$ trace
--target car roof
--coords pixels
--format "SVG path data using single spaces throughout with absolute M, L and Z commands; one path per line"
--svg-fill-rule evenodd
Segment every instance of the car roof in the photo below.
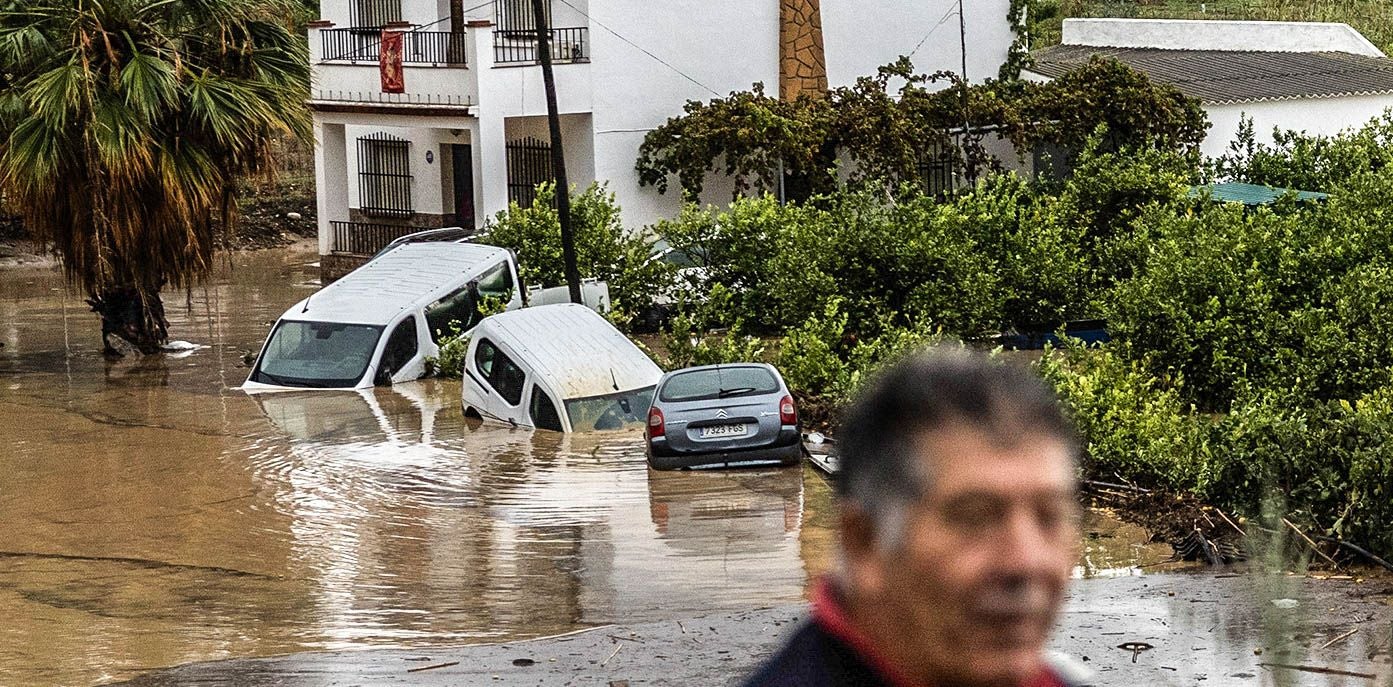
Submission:
M 772 373 L 778 381 L 783 379 L 775 367 L 766 363 L 750 362 L 742 362 L 738 363 L 731 363 L 713 364 L 688 367 L 670 371 L 663 376 L 663 381 L 680 374 L 695 372 L 702 372 L 720 370 L 728 370 L 738 368 L 758 368 Z
M 530 307 L 486 317 L 473 332 L 476 338 L 486 337 L 517 355 L 545 379 L 562 400 L 598 396 L 656 385 L 662 370 L 640 349 L 606 319 L 583 305 L 565 303 Z
M 402 245 L 370 261 L 289 309 L 282 317 L 291 320 L 387 325 L 404 310 L 422 307 L 464 284 L 479 271 L 496 263 L 509 254 L 504 248 L 467 243 L 438 243 L 432 242 Z

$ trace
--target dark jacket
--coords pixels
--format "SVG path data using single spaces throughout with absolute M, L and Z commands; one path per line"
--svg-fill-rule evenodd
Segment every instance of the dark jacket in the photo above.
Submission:
M 817 623 L 811 620 L 805 622 L 789 639 L 779 652 L 769 659 L 756 674 L 744 683 L 745 687 L 889 687 L 891 683 L 884 681 L 853 650 L 826 631 Z
M 865 637 L 852 626 L 843 609 L 838 594 L 829 580 L 824 580 L 815 586 L 812 594 L 813 617 L 802 624 L 777 653 L 765 662 L 755 674 L 744 683 L 744 687 L 908 687 L 910 681 L 891 665 L 872 656 L 877 653 Z M 1048 669 L 1024 687 L 1069 687 L 1053 669 Z

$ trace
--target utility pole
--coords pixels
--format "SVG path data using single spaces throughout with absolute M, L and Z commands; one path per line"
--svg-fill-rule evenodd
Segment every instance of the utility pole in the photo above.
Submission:
M 556 187 L 555 192 L 559 217 L 563 259 L 565 277 L 569 288 L 571 303 L 583 303 L 582 299 L 569 200 L 569 186 L 567 180 L 550 45 L 550 28 L 544 4 L 547 0 L 532 0 L 537 32 L 537 49 L 541 64 L 547 105 L 552 154 L 552 164 Z
M 963 0 L 958 0 L 959 10 L 960 37 L 962 64 L 961 104 L 964 127 L 963 132 L 963 144 L 960 148 L 963 154 L 968 180 L 971 185 L 975 186 L 977 174 L 976 164 L 968 159 L 967 146 L 972 134 L 969 107 L 969 98 L 966 43 L 966 24 Z

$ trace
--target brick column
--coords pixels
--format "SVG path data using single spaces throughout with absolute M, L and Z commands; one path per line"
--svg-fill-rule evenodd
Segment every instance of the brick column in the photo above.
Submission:
M 804 93 L 820 96 L 827 90 L 828 84 L 820 12 L 820 0 L 780 0 L 781 5 L 780 52 L 780 98 L 791 100 Z

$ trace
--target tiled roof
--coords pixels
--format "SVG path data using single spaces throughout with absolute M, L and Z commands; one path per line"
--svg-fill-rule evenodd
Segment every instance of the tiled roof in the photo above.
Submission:
M 1393 93 L 1393 59 L 1334 52 L 1266 52 L 1156 49 L 1152 48 L 1116 48 L 1070 45 L 1059 45 L 1035 51 L 1032 71 L 1053 78 L 1087 62 L 1093 54 L 1113 57 L 1148 75 L 1154 81 L 1172 85 L 1185 94 L 1207 103 L 1219 104 Z

